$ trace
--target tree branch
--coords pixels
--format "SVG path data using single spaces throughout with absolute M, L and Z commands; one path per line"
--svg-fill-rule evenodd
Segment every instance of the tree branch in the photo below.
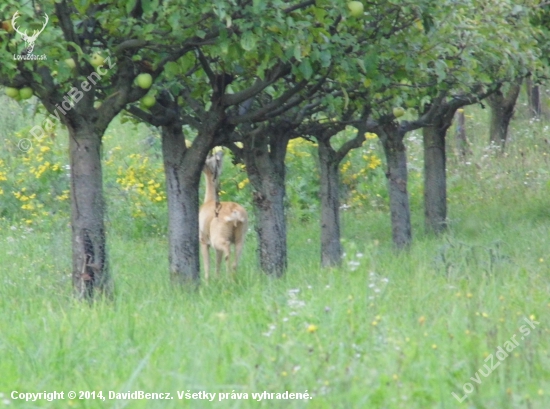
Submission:
M 324 83 L 325 83 L 328 76 L 332 70 L 332 65 L 326 74 L 322 77 L 319 80 L 305 95 L 299 95 L 293 98 L 279 108 L 274 110 L 265 116 L 268 118 L 272 118 L 280 115 L 314 96 L 321 88 Z M 302 120 L 306 112 L 303 112 Z M 297 115 L 296 119 L 299 117 Z
M 234 117 L 229 117 L 227 121 L 228 123 L 236 125 L 237 124 L 250 121 L 254 122 L 263 119 L 267 113 L 281 106 L 293 96 L 305 88 L 307 84 L 307 80 L 303 80 L 292 88 L 288 90 L 282 95 L 278 98 L 269 103 L 257 110 L 240 116 Z
M 355 128 L 357 129 L 357 133 L 355 137 L 347 141 L 340 147 L 336 153 L 336 160 L 340 163 L 349 152 L 353 149 L 361 147 L 366 139 L 365 133 L 368 132 L 367 125 L 367 121 L 370 115 L 370 108 L 367 106 L 365 106 L 360 116 L 359 120 L 355 121 Z M 352 115 L 351 109 L 346 116 L 349 117 Z M 342 129 L 345 129 L 345 125 L 341 123 Z M 345 120 L 348 118 L 344 117 L 343 119 Z
M 79 46 L 81 46 L 78 36 L 75 34 L 73 25 L 70 14 L 71 7 L 68 5 L 66 0 L 62 0 L 61 2 L 55 2 L 55 8 L 57 16 L 58 16 L 59 24 L 64 34 L 66 41 L 73 42 Z
M 198 58 L 199 61 L 208 78 L 212 88 L 214 91 L 216 88 L 216 76 L 212 70 L 208 61 L 199 46 L 198 48 L 197 46 L 196 50 Z
M 197 114 L 199 118 L 204 118 L 205 114 L 206 116 L 206 112 L 204 109 L 198 101 L 191 97 L 191 94 L 188 89 L 184 88 L 181 92 L 181 95 L 192 110 Z
M 315 5 L 315 0 L 309 0 L 287 8 L 282 11 L 287 14 L 288 14 L 296 10 L 307 7 L 313 5 Z
M 176 61 L 180 58 L 184 56 L 187 52 L 191 51 L 193 48 L 191 45 L 185 44 L 181 49 L 174 53 L 162 59 L 155 70 L 153 74 L 152 73 L 153 77 L 156 77 L 161 74 L 163 70 L 165 65 L 169 62 Z
M 357 133 L 355 137 L 347 141 L 337 150 L 336 155 L 336 159 L 339 164 L 347 154 L 353 149 L 358 148 L 362 146 L 365 140 L 365 133 L 362 129 L 358 129 Z M 341 130 L 346 129 L 343 126 Z
M 139 108 L 134 105 L 131 105 L 126 108 L 126 111 L 142 121 L 150 124 L 156 127 L 164 126 L 170 124 L 166 117 L 161 117 L 146 112 Z
M 269 74 L 266 80 L 257 79 L 253 85 L 242 91 L 232 94 L 227 94 L 222 97 L 222 104 L 226 106 L 230 106 L 239 104 L 253 97 L 282 77 L 290 73 L 290 66 L 285 64 L 278 64 Z
M 149 44 L 146 40 L 131 39 L 125 41 L 121 43 L 115 48 L 114 53 L 115 55 L 119 55 L 123 52 L 127 50 L 132 50 L 142 48 L 148 45 Z

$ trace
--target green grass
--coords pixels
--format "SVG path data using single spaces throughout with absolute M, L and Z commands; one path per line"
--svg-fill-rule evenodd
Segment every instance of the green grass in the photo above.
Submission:
M 0 383 L 0 406 L 20 408 L 177 408 L 514 408 L 545 409 L 550 407 L 550 324 L 547 318 L 550 307 L 550 186 L 548 182 L 548 145 L 524 137 L 512 143 L 505 158 L 484 151 L 481 134 L 476 136 L 474 154 L 468 165 L 449 158 L 450 230 L 442 239 L 424 235 L 420 191 L 412 187 L 414 243 L 410 250 L 397 255 L 392 248 L 388 213 L 383 210 L 357 209 L 344 212 L 342 223 L 346 256 L 342 269 L 320 270 L 318 252 L 319 228 L 315 221 L 300 223 L 290 213 L 289 234 L 289 270 L 283 279 L 271 279 L 258 272 L 254 232 L 250 232 L 237 278 L 220 277 L 194 291 L 171 287 L 168 277 L 166 237 L 158 234 L 138 236 L 128 233 L 127 222 L 110 213 L 109 234 L 110 261 L 117 286 L 114 301 L 97 301 L 93 306 L 75 301 L 71 295 L 69 229 L 65 221 L 52 231 L 30 230 L 5 224 L 0 231 Z M 68 400 L 68 391 L 137 392 L 170 392 L 174 400 Z M 484 359 L 516 335 L 519 344 L 488 377 L 480 376 L 480 385 L 469 379 L 485 364 Z M 9 398 L 13 390 L 21 392 L 64 391 L 66 400 L 26 402 Z M 247 393 L 249 399 L 180 400 L 176 392 Z M 252 400 L 252 392 L 309 392 L 312 400 Z M 530 316 L 540 323 L 522 341 L 520 328 Z M 463 385 L 468 382 L 476 387 L 461 404 L 451 395 L 464 396 Z M 417 149 L 411 144 L 411 160 L 420 163 Z M 125 134 L 121 142 L 130 148 L 131 136 Z

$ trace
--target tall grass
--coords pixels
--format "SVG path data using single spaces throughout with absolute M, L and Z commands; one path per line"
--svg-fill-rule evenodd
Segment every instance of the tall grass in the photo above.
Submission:
M 88 304 L 76 302 L 71 296 L 70 269 L 70 231 L 66 220 L 53 230 L 29 229 L 5 220 L 0 235 L 0 406 L 23 408 L 48 407 L 107 408 L 259 408 L 516 408 L 545 409 L 550 407 L 550 324 L 546 318 L 550 309 L 550 219 L 549 146 L 544 142 L 545 124 L 516 121 L 506 156 L 487 148 L 484 111 L 469 109 L 469 133 L 475 153 L 464 163 L 449 155 L 449 232 L 440 238 L 424 235 L 421 201 L 421 160 L 418 134 L 409 139 L 414 242 L 409 251 L 396 254 L 391 245 L 389 217 L 385 208 L 353 208 L 343 212 L 344 267 L 327 271 L 319 269 L 319 228 L 316 220 L 305 221 L 289 212 L 289 270 L 283 279 L 270 279 L 258 271 L 253 230 L 248 236 L 238 274 L 234 278 L 222 277 L 191 291 L 172 287 L 168 281 L 167 244 L 164 233 L 138 234 L 111 210 L 108 241 L 116 289 L 114 300 Z M 109 391 L 124 391 L 171 392 L 172 400 L 108 400 Z M 486 360 L 515 335 L 518 344 L 489 376 L 478 375 Z M 10 398 L 12 392 L 65 391 L 65 400 L 27 402 Z M 115 143 L 126 149 L 137 148 L 135 131 L 116 125 L 104 149 Z M 253 400 L 251 393 L 308 392 L 312 400 Z M 178 399 L 177 391 L 230 393 L 224 401 Z M 67 399 L 68 391 L 102 391 L 106 399 Z M 539 322 L 527 337 L 519 331 L 526 318 Z M 475 389 L 460 403 L 452 396 L 464 397 L 463 384 L 470 383 Z M 231 399 L 231 393 L 248 394 L 248 399 Z

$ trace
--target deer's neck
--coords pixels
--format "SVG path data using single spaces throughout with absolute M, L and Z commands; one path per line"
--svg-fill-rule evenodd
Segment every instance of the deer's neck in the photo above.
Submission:
M 214 182 L 212 173 L 210 171 L 206 170 L 204 171 L 206 178 L 206 187 L 205 192 L 204 203 L 206 203 L 210 201 L 215 201 L 217 198 L 217 194 L 216 187 Z

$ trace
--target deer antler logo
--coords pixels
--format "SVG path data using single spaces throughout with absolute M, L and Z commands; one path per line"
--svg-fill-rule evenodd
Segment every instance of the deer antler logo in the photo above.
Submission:
M 33 48 L 34 50 L 35 41 L 45 28 L 49 20 L 48 14 L 45 14 L 45 22 L 40 30 L 34 30 L 32 35 L 28 35 L 26 30 L 23 32 L 20 31 L 16 24 L 16 20 L 20 15 L 18 11 L 16 11 L 12 18 L 12 26 L 16 32 L 20 34 L 22 38 L 25 42 L 27 46 L 25 50 L 24 50 L 22 54 L 32 54 Z

